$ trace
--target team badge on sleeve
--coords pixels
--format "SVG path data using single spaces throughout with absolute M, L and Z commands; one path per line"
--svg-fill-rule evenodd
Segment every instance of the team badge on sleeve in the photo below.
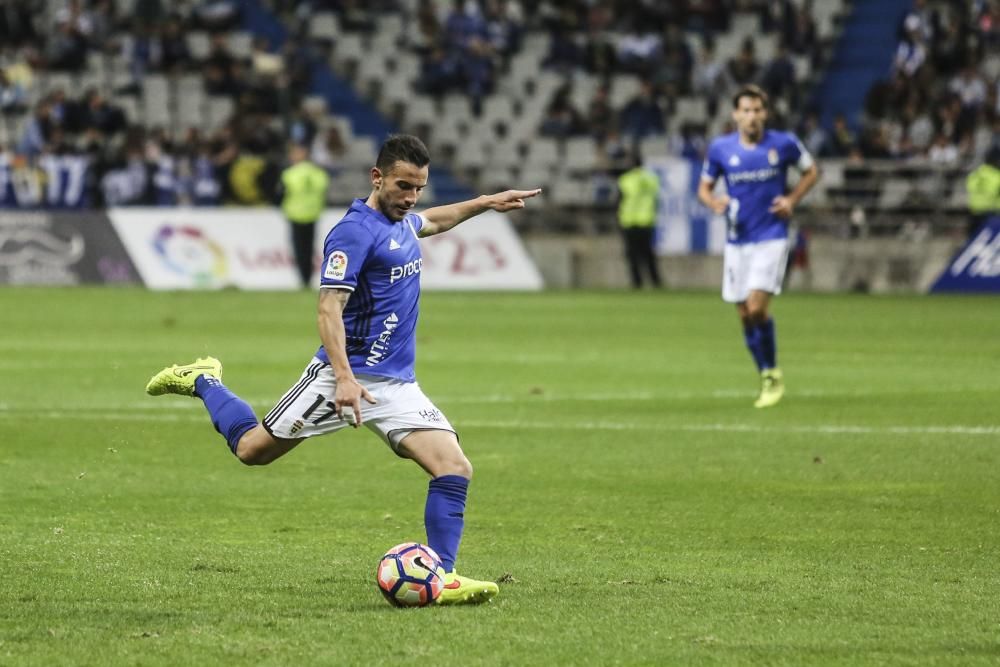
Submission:
M 330 254 L 324 273 L 324 277 L 329 279 L 338 280 L 344 280 L 348 264 L 348 256 L 342 251 L 337 250 Z

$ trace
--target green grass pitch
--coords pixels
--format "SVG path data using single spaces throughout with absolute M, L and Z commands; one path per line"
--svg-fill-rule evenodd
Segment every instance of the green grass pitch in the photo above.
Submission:
M 140 289 L 0 289 L 0 665 L 738 665 L 995 665 L 1000 659 L 1000 311 L 994 298 L 785 295 L 775 302 L 780 358 L 789 389 L 783 404 L 766 412 L 751 408 L 757 382 L 732 309 L 712 293 L 557 292 L 537 294 L 425 293 L 418 342 L 418 376 L 425 391 L 456 425 L 475 468 L 459 571 L 501 580 L 501 595 L 485 607 L 396 610 L 382 600 L 373 578 L 382 551 L 404 540 L 421 540 L 426 477 L 412 463 L 398 459 L 364 429 L 310 441 L 269 467 L 248 468 L 235 461 L 196 400 L 144 395 L 146 379 L 164 365 L 211 353 L 225 361 L 225 381 L 263 414 L 297 377 L 316 347 L 314 294 L 306 293 L 149 293 Z

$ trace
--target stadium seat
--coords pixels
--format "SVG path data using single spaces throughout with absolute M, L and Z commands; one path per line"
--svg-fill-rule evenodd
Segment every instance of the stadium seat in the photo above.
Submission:
M 334 40 L 341 32 L 338 15 L 330 12 L 322 12 L 312 16 L 308 28 L 310 37 L 330 40 Z
M 160 74 L 150 74 L 144 78 L 142 88 L 143 118 L 147 125 L 169 127 L 171 122 L 171 109 L 169 89 L 166 77 Z
M 192 58 L 196 61 L 200 62 L 205 60 L 208 56 L 210 52 L 210 40 L 207 33 L 198 31 L 188 32 L 185 38 L 187 43 L 187 46 Z
M 232 55 L 238 59 L 248 59 L 252 56 L 253 35 L 247 32 L 240 31 L 229 33 L 227 40 L 227 44 Z
M 890 178 L 881 186 L 878 201 L 879 208 L 886 209 L 893 209 L 902 206 L 913 191 L 911 185 L 907 180 L 896 178 Z
M 235 110 L 235 105 L 232 99 L 223 97 L 217 97 L 213 96 L 208 98 L 208 124 L 209 128 L 214 129 L 221 127 L 228 122 Z
M 573 137 L 565 141 L 563 161 L 567 169 L 573 172 L 588 173 L 592 172 L 597 166 L 597 148 L 593 138 L 588 137 Z
M 706 101 L 703 97 L 686 96 L 677 98 L 672 120 L 674 128 L 679 130 L 684 123 L 703 123 L 708 114 Z
M 518 144 L 512 141 L 495 142 L 491 155 L 491 166 L 500 169 L 506 169 L 516 167 L 522 165 L 523 161 L 521 153 L 518 149 Z
M 558 145 L 555 139 L 540 137 L 529 143 L 528 148 L 528 161 L 531 166 L 542 169 L 554 167 L 561 162 L 561 157 Z
M 643 138 L 639 145 L 639 150 L 640 154 L 644 159 L 669 156 L 671 154 L 669 141 L 666 137 L 660 136 L 652 136 Z

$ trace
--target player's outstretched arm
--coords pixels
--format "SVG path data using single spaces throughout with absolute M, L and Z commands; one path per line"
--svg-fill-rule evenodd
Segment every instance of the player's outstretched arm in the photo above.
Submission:
M 419 233 L 420 237 L 427 237 L 447 231 L 464 221 L 488 210 L 503 212 L 524 208 L 526 199 L 536 196 L 541 192 L 541 188 L 530 190 L 511 190 L 490 195 L 482 195 L 474 199 L 447 205 L 429 208 L 421 214 L 425 221 Z

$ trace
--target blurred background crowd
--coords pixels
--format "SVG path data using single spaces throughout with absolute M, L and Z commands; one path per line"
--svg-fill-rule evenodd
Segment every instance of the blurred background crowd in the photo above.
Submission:
M 290 37 L 280 46 L 245 31 L 247 4 L 233 0 L 0 0 L 0 172 L 23 201 L 30 201 L 31 172 L 43 175 L 35 188 L 76 188 L 84 206 L 269 203 L 290 143 L 308 146 L 313 160 L 333 173 L 367 163 L 378 138 L 357 143 L 350 122 L 317 89 L 316 70 L 332 64 L 359 96 L 396 103 L 378 106 L 392 125 L 443 137 L 460 175 L 489 167 L 488 159 L 513 170 L 496 179 L 499 184 L 530 164 L 550 139 L 558 155 L 595 176 L 620 170 L 635 152 L 651 150 L 700 159 L 712 134 L 725 130 L 731 92 L 745 83 L 759 83 L 772 97 L 772 126 L 795 130 L 813 154 L 859 162 L 867 160 L 923 161 L 967 169 L 984 160 L 1000 138 L 1000 5 L 996 0 L 915 0 L 896 28 L 894 58 L 867 92 L 858 113 L 833 112 L 816 85 L 831 63 L 839 24 L 851 5 L 810 0 L 565 0 L 277 0 L 252 4 L 280 18 Z M 456 97 L 468 105 L 456 115 L 463 125 L 450 136 L 442 129 Z M 373 90 L 360 76 L 371 58 L 387 69 Z M 512 144 L 507 159 L 474 141 Z M 570 144 L 595 157 L 574 162 Z M 387 16 L 399 29 L 378 39 Z M 417 100 L 429 101 L 431 112 L 419 118 Z M 750 18 L 752 35 L 733 24 Z

